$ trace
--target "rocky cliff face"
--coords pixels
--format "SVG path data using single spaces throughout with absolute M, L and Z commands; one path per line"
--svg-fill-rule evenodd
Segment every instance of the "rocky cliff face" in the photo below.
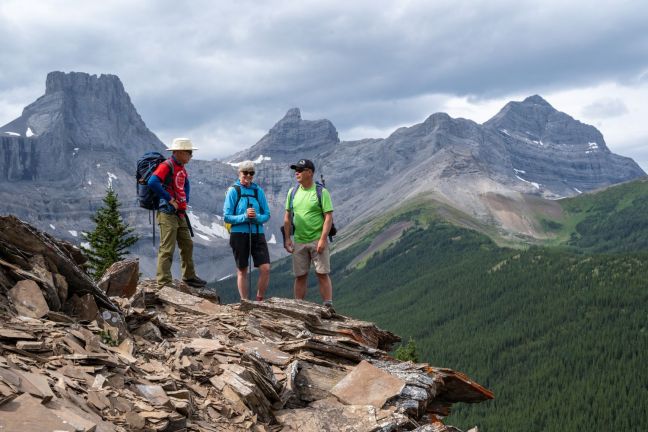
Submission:
M 646 175 L 633 160 L 610 153 L 600 132 L 556 110 L 537 95 L 520 102 L 509 102 L 496 116 L 482 125 L 466 119 L 454 119 L 444 113 L 433 114 L 421 124 L 400 128 L 384 139 L 340 141 L 334 125 L 328 120 L 302 120 L 299 109 L 293 108 L 255 145 L 226 159 L 228 163 L 200 160 L 200 151 L 188 167 L 192 188 L 191 214 L 196 236 L 196 258 L 201 276 L 212 279 L 232 273 L 232 262 L 221 217 L 225 191 L 236 179 L 236 163 L 249 158 L 258 162 L 256 181 L 266 190 L 273 218 L 266 227 L 273 257 L 283 254 L 279 233 L 287 189 L 296 182 L 288 165 L 303 157 L 312 159 L 333 195 L 336 224 L 345 228 L 424 194 L 443 202 L 485 222 L 492 223 L 509 232 L 538 236 L 534 226 L 517 210 L 529 195 L 545 199 L 573 195 Z M 133 176 L 136 158 L 148 150 L 164 151 L 164 145 L 146 127 L 117 76 L 54 72 L 47 76 L 45 95 L 27 107 L 21 116 L 0 129 L 0 197 L 3 214 L 14 214 L 49 232 L 79 243 L 81 231 L 92 229 L 90 217 L 100 204 L 108 184 L 118 192 L 126 220 L 144 237 L 133 251 L 139 255 L 142 272 L 151 275 L 155 267 L 155 248 L 150 241 L 150 225 L 146 212 L 136 206 Z
M 538 189 L 548 195 L 554 194 L 566 196 L 630 180 L 646 174 L 641 169 L 632 159 L 614 154 L 610 152 L 601 133 L 593 126 L 584 124 L 563 113 L 556 110 L 538 95 L 527 98 L 522 102 L 510 102 L 495 116 L 484 124 L 498 142 L 503 144 L 509 156 L 506 166 L 496 166 L 496 169 L 513 171 L 517 179 L 539 185 Z
M 47 75 L 45 94 L 36 101 L 25 108 L 21 116 L 0 129 L 3 144 L 0 148 L 0 160 L 10 161 L 11 170 L 3 172 L 4 178 L 12 181 L 21 180 L 58 181 L 72 178 L 79 179 L 79 174 L 87 176 L 87 171 L 97 171 L 95 161 L 101 159 L 126 165 L 129 172 L 133 161 L 146 150 L 162 151 L 165 147 L 160 141 L 146 126 L 137 112 L 118 77 L 111 75 L 90 75 L 83 73 L 71 73 L 53 72 Z
M 293 160 L 296 156 L 294 151 L 298 149 L 301 158 L 310 158 L 332 149 L 340 142 L 337 131 L 331 122 L 325 119 L 316 121 L 302 120 L 300 110 L 296 108 L 291 108 L 282 119 L 276 123 L 260 141 L 250 148 L 231 156 L 228 160 L 237 161 L 248 159 L 257 159 L 261 157 L 266 158 L 258 160 L 272 160 L 272 158 L 280 160 Z
M 3 214 L 14 214 L 53 234 L 77 243 L 82 241 L 81 232 L 93 229 L 90 218 L 99 206 L 108 186 L 113 187 L 119 195 L 126 221 L 145 237 L 133 250 L 142 257 L 142 270 L 149 275 L 155 269 L 155 250 L 151 242 L 151 226 L 147 212 L 136 205 L 134 177 L 135 161 L 146 151 L 158 151 L 164 154 L 166 146 L 148 129 L 137 112 L 118 77 L 111 75 L 96 76 L 83 73 L 52 72 L 47 76 L 45 94 L 25 109 L 20 117 L 0 128 L 0 160 L 4 166 L 0 173 L 0 196 Z M 219 256 L 217 251 L 206 252 L 210 243 L 197 238 L 197 264 L 206 271 L 214 266 L 208 261 Z M 217 173 L 207 167 L 202 170 L 208 178 L 222 178 L 218 171 L 230 168 L 217 163 Z M 205 181 L 212 187 L 213 182 Z

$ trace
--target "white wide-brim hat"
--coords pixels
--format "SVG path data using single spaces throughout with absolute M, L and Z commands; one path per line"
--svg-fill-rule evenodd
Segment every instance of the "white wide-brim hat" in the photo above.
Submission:
M 171 147 L 166 149 L 168 150 L 166 151 L 179 151 L 186 150 L 184 151 L 193 150 L 198 150 L 197 148 L 193 147 L 193 145 L 190 139 L 186 138 L 175 138 L 172 143 Z

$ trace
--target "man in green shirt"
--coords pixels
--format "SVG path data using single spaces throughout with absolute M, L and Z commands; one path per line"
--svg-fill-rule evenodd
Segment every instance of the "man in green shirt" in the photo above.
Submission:
M 293 271 L 295 276 L 294 289 L 294 295 L 296 299 L 302 299 L 306 296 L 308 274 L 311 261 L 314 266 L 318 280 L 320 292 L 324 305 L 332 308 L 332 284 L 329 276 L 330 270 L 330 257 L 328 241 L 327 237 L 333 222 L 333 208 L 330 195 L 327 189 L 321 188 L 321 203 L 317 195 L 317 186 L 313 179 L 315 170 L 313 162 L 304 158 L 290 167 L 295 171 L 296 180 L 299 184 L 292 200 L 292 209 L 291 204 L 292 187 L 288 192 L 285 208 L 284 225 L 285 238 L 284 247 L 293 256 Z M 294 243 L 290 236 L 292 223 L 294 223 Z

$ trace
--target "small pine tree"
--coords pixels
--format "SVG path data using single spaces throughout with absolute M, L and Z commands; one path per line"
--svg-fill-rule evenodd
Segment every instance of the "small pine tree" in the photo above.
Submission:
M 402 361 L 411 361 L 415 363 L 419 363 L 419 358 L 416 346 L 415 340 L 410 337 L 406 346 L 402 345 L 396 350 L 395 354 L 395 358 Z
M 89 243 L 89 247 L 82 246 L 83 251 L 88 255 L 89 269 L 95 280 L 99 280 L 108 268 L 114 263 L 121 260 L 127 253 L 127 249 L 139 240 L 138 235 L 130 235 L 135 231 L 124 222 L 119 212 L 120 203 L 116 194 L 113 189 L 109 187 L 103 200 L 104 206 L 98 209 L 92 220 L 96 225 L 94 231 L 81 233 Z

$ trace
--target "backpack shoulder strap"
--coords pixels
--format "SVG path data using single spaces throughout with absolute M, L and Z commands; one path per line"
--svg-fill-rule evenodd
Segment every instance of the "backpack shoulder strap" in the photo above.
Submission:
M 233 210 L 235 212 L 238 206 L 239 202 L 241 198 L 241 189 L 240 185 L 236 184 L 233 184 L 231 187 L 236 191 L 237 195 L 237 196 Z
M 264 210 L 258 197 L 258 185 L 253 189 L 254 191 L 254 197 L 257 202 L 259 206 L 259 212 L 260 214 L 264 214 Z
M 316 192 L 319 205 L 322 207 L 322 192 L 324 188 L 320 183 L 316 182 Z
M 174 167 L 173 162 L 169 159 L 168 159 L 163 162 L 169 166 L 170 172 L 168 176 L 162 181 L 165 186 L 170 184 L 172 181 L 174 174 Z
M 316 192 L 319 206 L 323 214 L 322 195 L 323 191 L 325 188 L 321 183 L 317 182 L 316 183 Z
M 293 210 L 293 205 L 294 199 L 299 187 L 299 184 L 296 184 L 296 185 L 292 187 L 290 191 L 289 206 L 290 212 L 294 211 Z

